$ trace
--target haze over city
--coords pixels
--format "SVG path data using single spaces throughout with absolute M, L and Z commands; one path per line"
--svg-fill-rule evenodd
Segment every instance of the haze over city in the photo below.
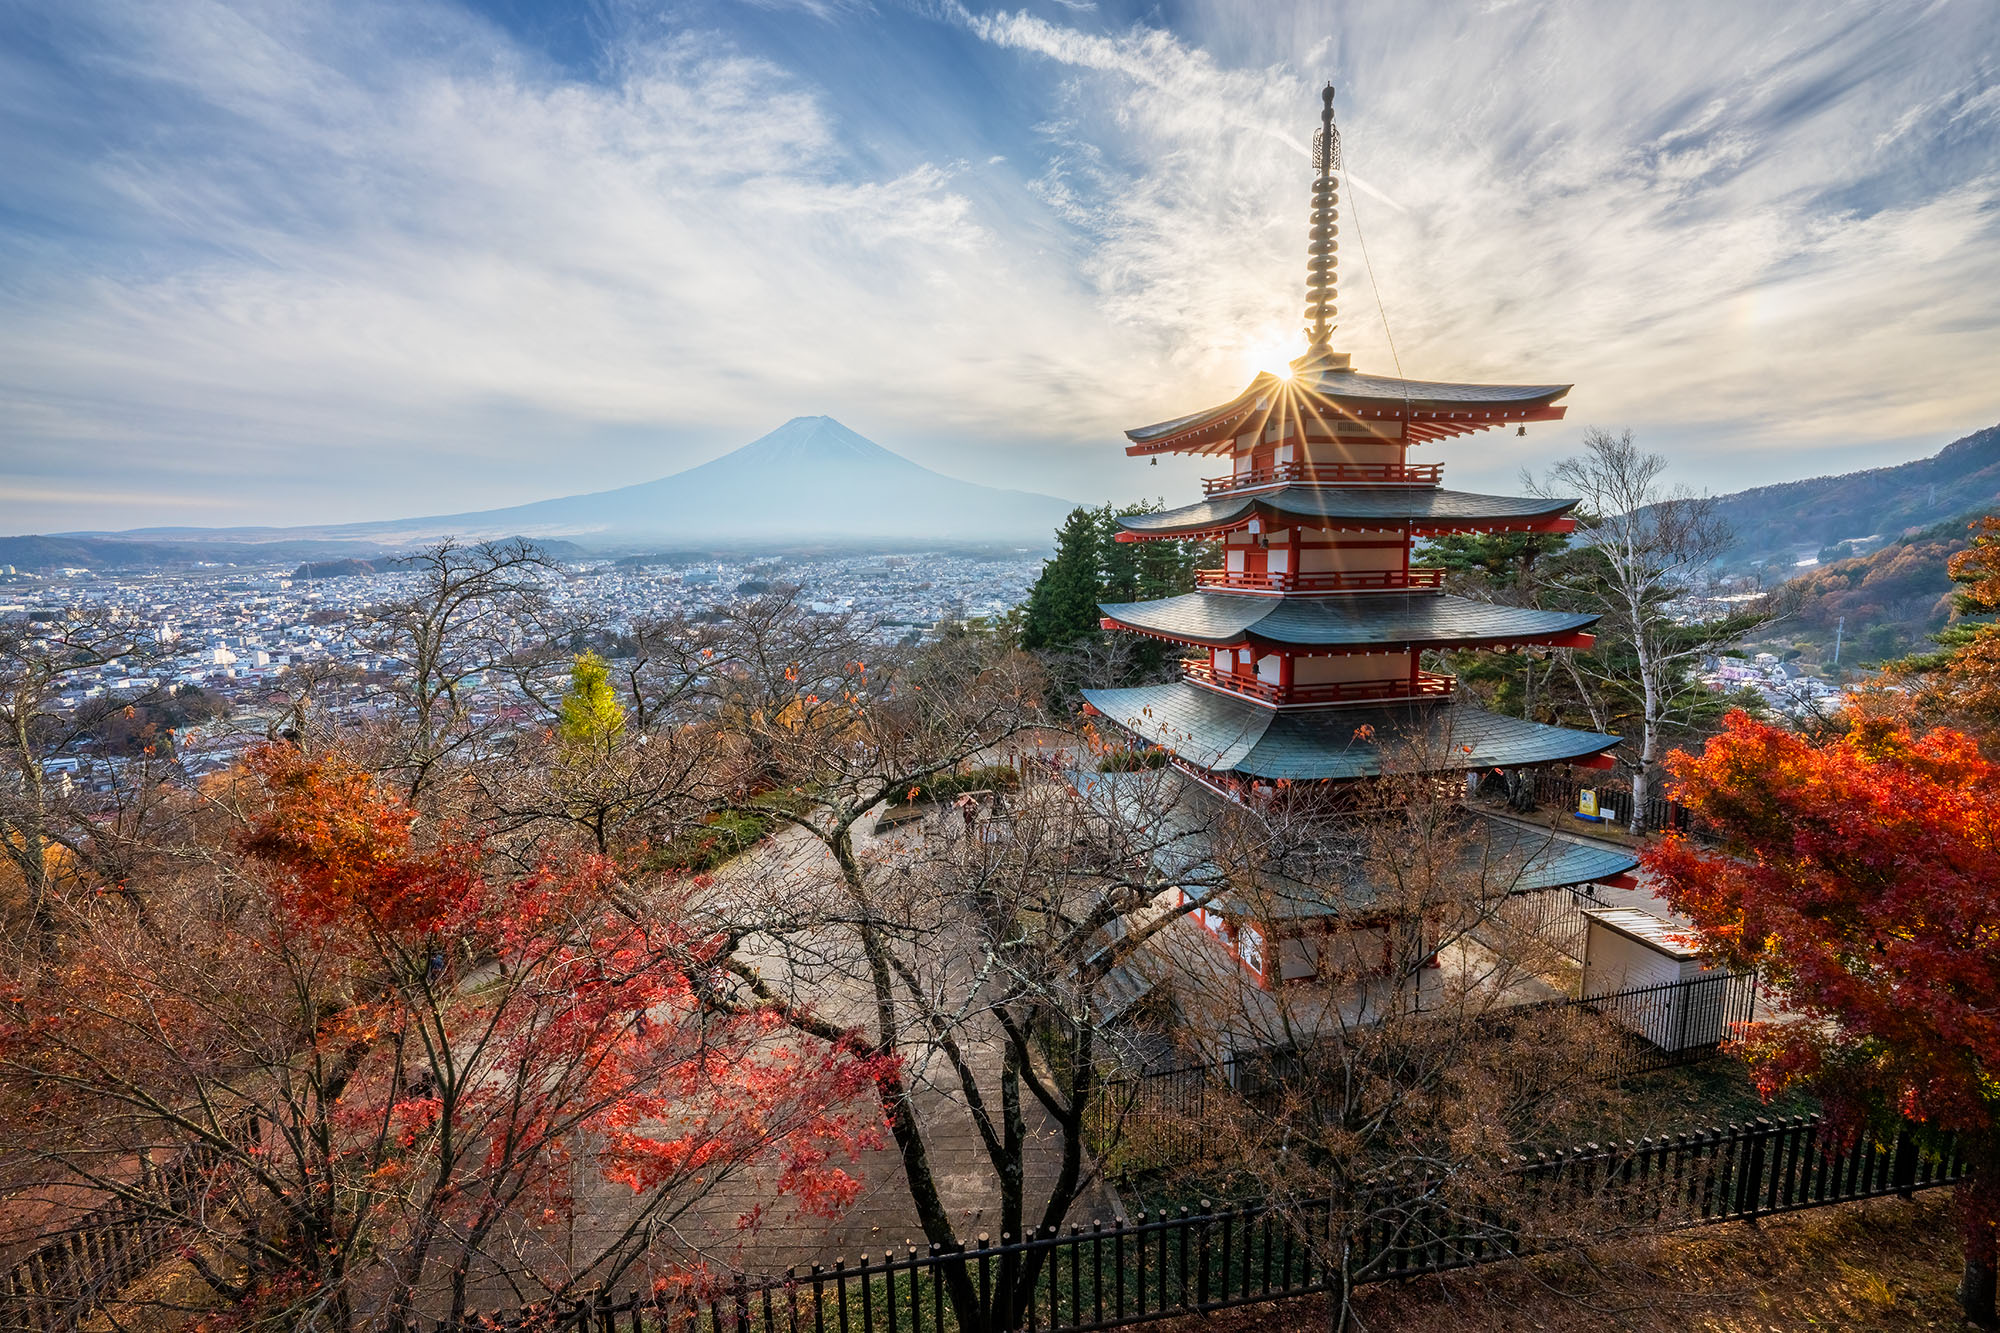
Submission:
M 1675 460 L 1676 480 L 1717 490 L 1915 459 L 1999 416 L 2000 12 L 1985 3 L 1614 5 L 938 3 L 171 3 L 79 3 L 0 8 L 0 531 L 332 523 L 484 509 L 650 480 L 718 456 L 800 415 L 825 414 L 946 475 L 1096 503 L 1179 490 L 1200 465 L 1172 460 L 1142 474 L 1116 447 L 1120 430 L 1221 399 L 1303 348 L 1297 322 L 1310 127 L 1321 82 L 1336 83 L 1350 186 L 1337 344 L 1378 374 L 1575 382 L 1567 419 L 1506 440 L 1437 446 L 1458 485 L 1491 489 L 1572 449 L 1586 424 L 1627 426 Z

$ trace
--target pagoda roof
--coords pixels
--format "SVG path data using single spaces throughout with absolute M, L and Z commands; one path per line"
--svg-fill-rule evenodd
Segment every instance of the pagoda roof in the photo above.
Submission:
M 1205 902 L 1231 919 L 1271 922 L 1322 920 L 1365 913 L 1381 899 L 1394 878 L 1352 840 L 1339 840 L 1337 836 L 1282 851 L 1256 869 L 1252 891 L 1220 886 L 1205 895 Z M 1625 850 L 1570 839 L 1545 829 L 1465 808 L 1459 814 L 1459 861 L 1495 896 L 1527 893 L 1611 879 L 1637 868 L 1638 858 Z M 1151 861 L 1167 880 L 1221 885 L 1241 882 L 1215 866 L 1211 828 L 1223 812 L 1222 798 L 1204 791 L 1192 798 L 1161 799 L 1152 774 L 1070 774 L 1070 780 L 1086 798 L 1133 823 L 1152 826 Z
M 1304 711 L 1278 711 L 1182 681 L 1147 686 L 1083 691 L 1083 697 L 1111 722 L 1203 769 L 1262 779 L 1303 781 L 1370 777 L 1384 772 L 1385 761 L 1411 752 L 1437 754 L 1436 772 L 1572 761 L 1596 755 L 1620 743 L 1616 736 L 1547 725 L 1488 712 L 1462 703 L 1411 701 Z
M 1398 597 L 1356 592 L 1332 597 L 1276 598 L 1215 591 L 1197 591 L 1169 598 L 1137 603 L 1099 605 L 1104 615 L 1124 628 L 1186 643 L 1220 646 L 1251 643 L 1293 647 L 1406 645 L 1437 648 L 1540 641 L 1571 636 L 1594 624 L 1600 617 L 1486 603 L 1452 595 L 1427 592 Z
M 1171 510 L 1119 518 L 1119 526 L 1136 539 L 1180 537 L 1231 530 L 1260 517 L 1268 527 L 1313 526 L 1411 527 L 1444 532 L 1486 529 L 1567 531 L 1556 526 L 1578 500 L 1496 496 L 1429 488 L 1344 488 L 1295 485 L 1256 493 L 1226 494 Z
M 1560 419 L 1567 409 L 1553 401 L 1569 391 L 1571 385 L 1498 385 L 1414 380 L 1360 373 L 1342 365 L 1305 368 L 1289 380 L 1261 372 L 1241 394 L 1223 404 L 1163 422 L 1126 431 L 1129 454 L 1217 450 L 1229 447 L 1237 435 L 1276 421 L 1298 420 L 1323 422 L 1389 420 L 1404 421 L 1409 440 L 1419 443 L 1517 422 Z

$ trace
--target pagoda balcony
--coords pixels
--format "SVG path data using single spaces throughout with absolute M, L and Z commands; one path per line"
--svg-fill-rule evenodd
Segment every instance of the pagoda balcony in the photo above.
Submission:
M 1204 494 L 1209 496 L 1253 488 L 1278 485 L 1435 486 L 1441 482 L 1442 464 L 1372 463 L 1319 464 L 1288 462 L 1203 480 Z
M 1440 568 L 1417 567 L 1408 569 L 1294 573 L 1274 572 L 1230 571 L 1226 569 L 1198 569 L 1195 573 L 1196 587 L 1229 591 L 1321 593 L 1423 589 L 1435 590 L 1442 587 L 1446 571 Z
M 1455 687 L 1455 676 L 1419 671 L 1415 679 L 1294 684 L 1288 689 L 1253 676 L 1216 671 L 1210 663 L 1198 660 L 1183 662 L 1184 676 L 1192 683 L 1275 706 L 1305 706 L 1450 697 Z

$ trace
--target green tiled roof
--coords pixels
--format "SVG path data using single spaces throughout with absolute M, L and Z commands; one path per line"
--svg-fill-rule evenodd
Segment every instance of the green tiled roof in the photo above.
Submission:
M 1237 593 L 1198 591 L 1180 596 L 1141 603 L 1100 605 L 1101 613 L 1122 625 L 1176 639 L 1217 646 L 1249 642 L 1297 647 L 1363 645 L 1473 646 L 1550 638 L 1579 631 L 1595 623 L 1600 617 L 1490 604 L 1450 595 L 1422 592 L 1402 596 L 1368 593 L 1306 598 L 1277 598 Z
M 1224 817 L 1259 818 L 1190 783 L 1175 790 L 1172 775 L 1073 773 L 1070 782 L 1098 809 L 1145 830 L 1152 862 L 1163 878 L 1206 900 L 1228 916 L 1274 922 L 1357 914 L 1381 900 L 1392 868 L 1373 863 L 1380 850 L 1333 824 L 1319 842 L 1273 848 L 1271 859 L 1254 869 L 1254 893 L 1220 886 L 1241 881 L 1241 875 L 1224 874 L 1215 862 L 1211 831 Z M 1636 868 L 1637 858 L 1623 850 L 1566 838 L 1548 830 L 1466 809 L 1459 814 L 1458 857 L 1474 888 L 1489 894 L 1518 894 L 1605 880 Z M 1230 837 L 1231 846 L 1249 845 L 1240 835 Z
M 1284 528 L 1296 523 L 1318 527 L 1333 524 L 1467 523 L 1555 518 L 1574 507 L 1576 500 L 1494 496 L 1429 488 L 1387 488 L 1371 489 L 1295 486 L 1251 494 L 1227 494 L 1176 509 L 1118 519 L 1120 526 L 1131 532 L 1154 536 L 1210 530 L 1259 516 L 1272 528 Z
M 1615 736 L 1546 725 L 1490 713 L 1463 703 L 1415 702 L 1279 712 L 1180 681 L 1161 685 L 1083 691 L 1084 698 L 1107 718 L 1147 742 L 1161 745 L 1200 768 L 1271 780 L 1352 779 L 1380 774 L 1386 757 L 1406 752 L 1432 755 L 1437 772 L 1569 761 L 1599 753 L 1619 743 Z

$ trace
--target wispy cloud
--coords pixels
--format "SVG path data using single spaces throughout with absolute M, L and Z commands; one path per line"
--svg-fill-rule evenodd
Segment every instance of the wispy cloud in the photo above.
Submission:
M 1980 0 L 1932 4 L 1581 6 L 1533 0 L 1491 7 L 1195 4 L 1169 28 L 1105 5 L 999 9 L 935 0 L 917 12 L 823 0 L 770 0 L 791 9 L 600 7 L 585 73 L 446 0 L 176 0 L 141 7 L 77 0 L 0 39 L 0 422 L 0 526 L 16 530 L 145 521 L 135 496 L 227 496 L 277 522 L 465 509 L 663 474 L 802 412 L 828 412 L 948 469 L 1020 485 L 1026 458 L 1048 466 L 1034 484 L 1080 496 L 1130 493 L 1115 431 L 1235 391 L 1256 357 L 1297 346 L 1308 162 L 1320 80 L 1334 79 L 1351 168 L 1342 211 L 1342 336 L 1368 367 L 1391 365 L 1377 298 L 1412 375 L 1575 380 L 1574 419 L 1633 424 L 1699 463 L 1693 477 L 1720 486 L 1812 471 L 1821 452 L 1887 441 L 1913 452 L 2000 416 L 1991 351 L 2000 318 L 2000 13 Z M 1454 480 L 1504 483 L 1519 461 L 1470 450 Z M 859 44 L 911 77 L 852 72 Z M 1547 430 L 1531 443 L 1557 453 L 1574 432 Z
M 1350 199 L 1343 227 L 1343 337 L 1372 365 L 1390 360 L 1373 286 L 1379 276 L 1402 363 L 1414 374 L 1576 380 L 1573 417 L 1634 423 L 1758 478 L 1811 471 L 1807 444 L 1949 438 L 2000 416 L 1991 350 L 2000 315 L 2000 136 L 1956 133 L 1996 111 L 1995 11 L 1972 3 L 1816 8 L 1698 4 L 1664 10 L 1521 3 L 1446 22 L 1426 7 L 1345 10 L 1323 68 L 1300 70 L 1282 53 L 1306 49 L 1298 12 L 1214 5 L 1173 33 L 1150 26 L 1086 31 L 1022 13 L 963 13 L 960 20 L 987 41 L 1058 62 L 1072 72 L 1065 115 L 1050 118 L 1043 190 L 1066 218 L 1096 234 L 1086 269 L 1120 318 L 1172 326 L 1176 352 L 1191 359 L 1249 325 L 1289 333 L 1300 284 L 1303 191 L 1296 156 L 1320 77 L 1337 81 L 1348 160 L 1391 188 L 1400 209 Z M 1274 52 L 1268 64 L 1226 67 L 1201 43 L 1228 31 L 1231 48 Z M 1118 170 L 1098 150 L 1110 124 L 1124 144 Z M 1358 204 L 1371 266 L 1355 244 Z

